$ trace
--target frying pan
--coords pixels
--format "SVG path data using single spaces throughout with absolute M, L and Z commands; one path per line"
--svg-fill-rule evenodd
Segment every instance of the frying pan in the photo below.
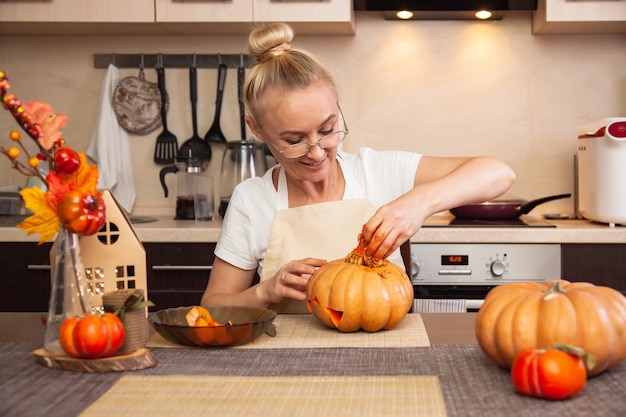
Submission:
M 525 200 L 495 200 L 486 202 L 479 204 L 461 206 L 449 210 L 456 218 L 470 219 L 515 219 L 522 215 L 527 214 L 537 206 L 543 203 L 555 200 L 572 197 L 570 193 L 566 194 L 562 194 L 545 197 L 529 201 Z

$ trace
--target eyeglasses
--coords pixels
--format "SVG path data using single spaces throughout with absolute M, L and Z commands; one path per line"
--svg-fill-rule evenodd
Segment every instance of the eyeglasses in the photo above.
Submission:
M 305 141 L 287 146 L 281 149 L 272 143 L 271 143 L 274 148 L 286 158 L 293 159 L 301 157 L 307 154 L 313 146 L 318 146 L 323 149 L 335 147 L 342 143 L 349 131 L 342 112 L 341 108 L 338 106 L 341 118 L 343 120 L 344 130 L 337 130 L 324 135 L 315 142 Z

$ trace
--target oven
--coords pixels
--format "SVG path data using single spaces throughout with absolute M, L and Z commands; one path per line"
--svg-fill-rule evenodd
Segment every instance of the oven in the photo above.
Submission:
M 513 244 L 499 243 L 411 243 L 411 275 L 415 298 L 412 312 L 459 312 L 478 311 L 489 291 L 496 286 L 507 283 L 527 281 L 542 282 L 561 278 L 561 251 L 560 244 L 518 243 Z M 494 225 L 464 225 L 452 224 L 439 225 L 435 227 L 553 227 L 553 225 L 541 222 L 536 224 L 528 222 L 514 225 L 506 225 L 498 223 Z

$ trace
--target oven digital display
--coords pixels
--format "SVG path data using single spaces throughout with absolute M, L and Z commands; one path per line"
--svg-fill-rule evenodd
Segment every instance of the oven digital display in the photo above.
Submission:
M 466 266 L 469 264 L 469 256 L 467 255 L 442 255 L 441 258 L 441 264 L 445 266 L 457 265 L 461 265 Z

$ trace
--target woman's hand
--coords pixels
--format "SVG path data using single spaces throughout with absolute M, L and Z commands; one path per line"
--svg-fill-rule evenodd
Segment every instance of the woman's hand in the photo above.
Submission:
M 490 157 L 477 157 L 467 158 L 451 157 L 447 158 L 423 156 L 414 177 L 414 188 L 405 194 L 378 209 L 365 226 L 364 239 L 368 244 L 366 250 L 368 255 L 384 259 L 391 255 L 396 248 L 416 234 L 429 216 L 462 205 L 486 201 L 499 196 L 508 190 L 515 180 L 515 174 L 511 168 L 502 162 Z
M 379 208 L 366 224 L 364 230 L 364 239 L 367 244 L 366 251 L 368 255 L 381 259 L 386 259 L 400 246 L 414 235 L 422 225 L 426 217 L 418 216 L 415 205 L 407 198 L 400 197 L 392 202 Z
M 306 258 L 301 260 L 295 260 L 288 263 L 281 267 L 274 277 L 259 284 L 263 288 L 264 296 L 263 298 L 268 300 L 268 303 L 277 303 L 281 301 L 285 298 L 289 298 L 299 300 L 306 300 L 306 292 L 309 276 L 315 272 L 320 267 L 327 263 L 325 259 L 310 258 Z
M 309 258 L 292 261 L 282 266 L 274 276 L 255 285 L 251 286 L 256 270 L 242 270 L 216 257 L 207 287 L 201 301 L 201 305 L 232 305 L 253 306 L 265 308 L 270 304 L 279 302 L 286 298 L 301 300 L 306 299 L 306 288 L 308 281 L 308 276 L 312 274 L 320 267 L 328 262 L 323 259 Z

